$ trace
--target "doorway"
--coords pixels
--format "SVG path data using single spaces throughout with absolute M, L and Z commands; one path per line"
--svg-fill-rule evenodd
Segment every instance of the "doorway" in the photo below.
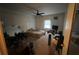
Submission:
M 79 4 L 76 4 L 76 8 L 75 17 L 72 28 L 71 36 L 68 49 L 68 55 L 79 55 Z

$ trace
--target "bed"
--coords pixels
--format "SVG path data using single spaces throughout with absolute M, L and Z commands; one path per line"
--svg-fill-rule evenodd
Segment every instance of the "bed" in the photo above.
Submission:
M 28 40 L 29 39 L 33 39 L 34 40 L 38 39 L 45 34 L 45 31 L 43 30 L 30 30 L 26 32 Z

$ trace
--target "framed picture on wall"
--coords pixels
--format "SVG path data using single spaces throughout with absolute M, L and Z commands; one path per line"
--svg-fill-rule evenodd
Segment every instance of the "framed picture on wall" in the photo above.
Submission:
M 58 20 L 58 17 L 56 16 L 54 16 L 54 20 Z

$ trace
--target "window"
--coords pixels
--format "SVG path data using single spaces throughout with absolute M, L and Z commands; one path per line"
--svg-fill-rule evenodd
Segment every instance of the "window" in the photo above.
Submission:
M 46 28 L 50 29 L 51 27 L 51 20 L 45 20 L 44 23 L 44 28 Z

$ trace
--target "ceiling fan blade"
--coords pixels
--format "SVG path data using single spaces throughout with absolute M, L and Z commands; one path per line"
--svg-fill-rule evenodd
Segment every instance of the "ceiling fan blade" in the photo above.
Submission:
M 35 12 L 37 13 L 33 12 L 33 14 L 37 15 L 41 15 L 46 13 L 43 13 L 38 10 Z
M 42 14 L 46 14 L 44 13 L 39 13 Z

